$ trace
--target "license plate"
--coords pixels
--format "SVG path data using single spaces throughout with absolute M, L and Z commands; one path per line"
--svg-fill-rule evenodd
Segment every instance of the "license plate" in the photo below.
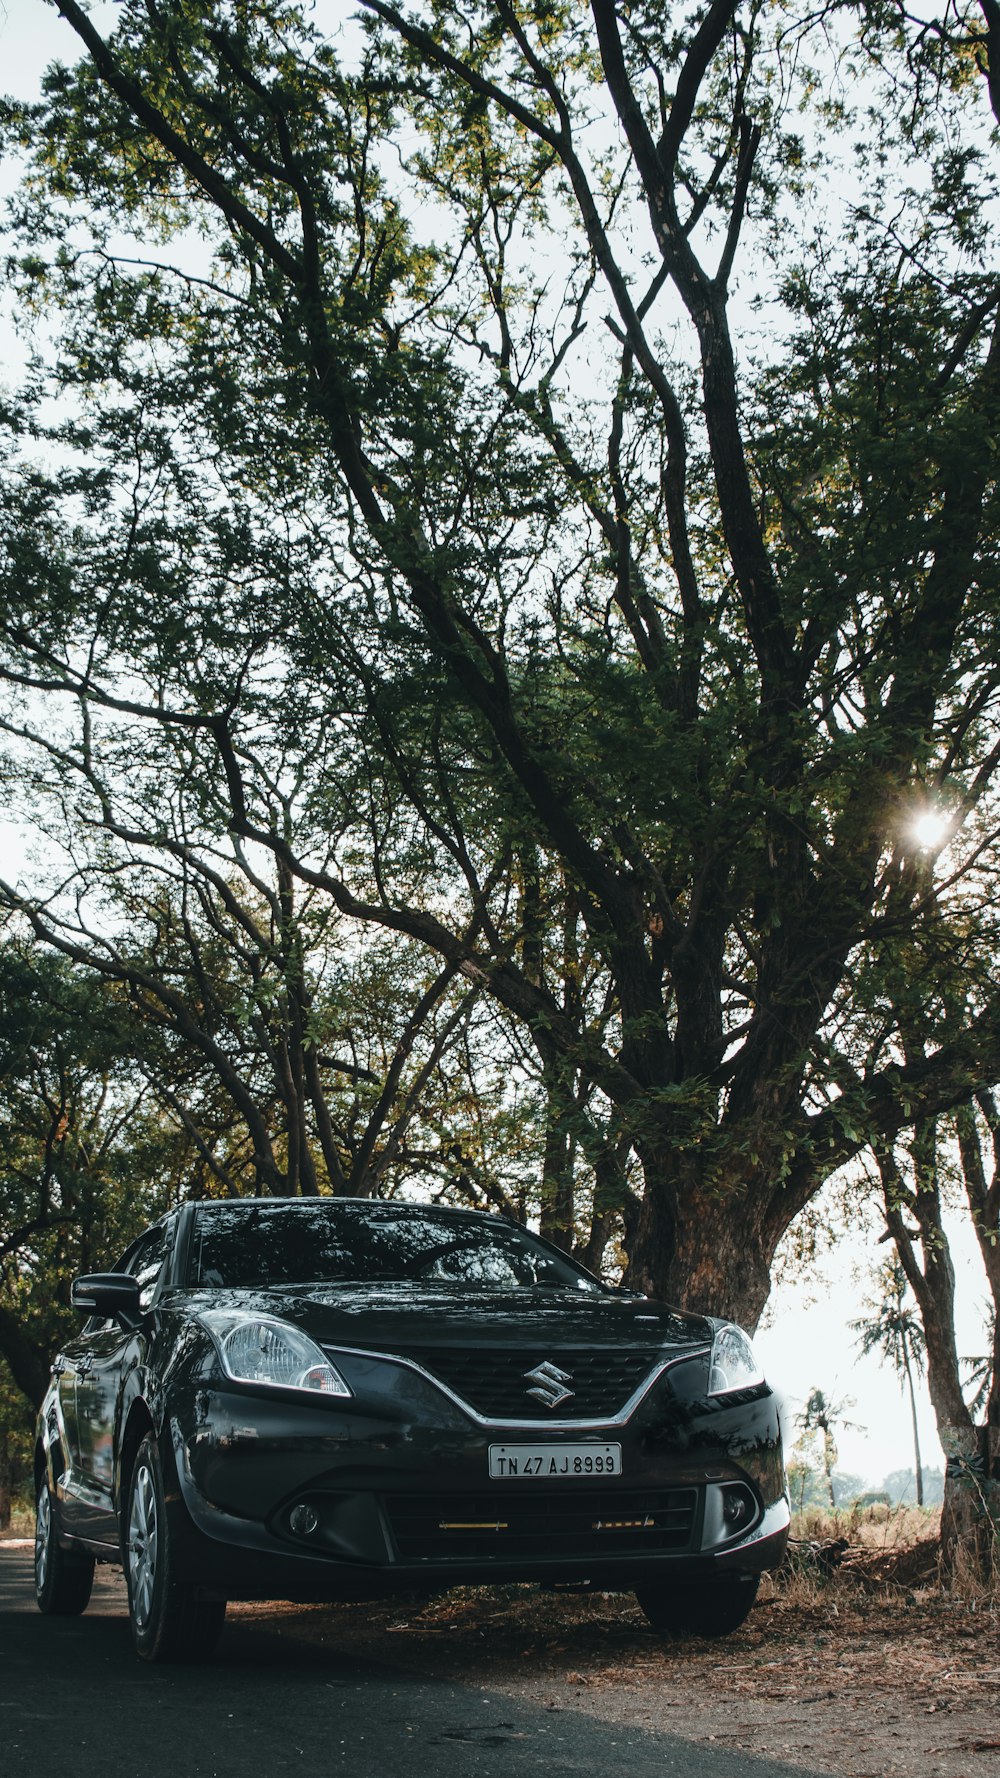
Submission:
M 491 1479 L 567 1479 L 577 1477 L 618 1476 L 622 1473 L 621 1444 L 566 1443 L 550 1444 L 518 1444 L 490 1445 L 489 1450 L 489 1472 Z

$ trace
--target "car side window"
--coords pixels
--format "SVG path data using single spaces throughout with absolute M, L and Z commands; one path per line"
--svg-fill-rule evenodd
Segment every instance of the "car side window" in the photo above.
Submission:
M 137 1239 L 130 1244 L 123 1256 L 110 1267 L 110 1272 L 132 1275 L 132 1262 L 139 1252 L 142 1245 L 142 1239 Z
M 127 1272 L 138 1280 L 140 1288 L 140 1308 L 144 1311 L 150 1307 L 169 1249 L 169 1236 L 166 1228 L 158 1227 L 151 1230 L 138 1241 L 128 1256 Z

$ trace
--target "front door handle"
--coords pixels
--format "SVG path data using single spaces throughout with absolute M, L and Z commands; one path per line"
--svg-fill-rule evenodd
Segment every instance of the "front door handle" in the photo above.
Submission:
M 92 1354 L 86 1354 L 79 1359 L 76 1363 L 76 1373 L 78 1378 L 87 1376 L 90 1372 L 94 1362 Z

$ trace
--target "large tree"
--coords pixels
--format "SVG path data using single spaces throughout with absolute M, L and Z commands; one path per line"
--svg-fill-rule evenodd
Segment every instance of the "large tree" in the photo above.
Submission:
M 796 12 L 725 0 L 669 12 L 660 1 L 434 0 L 420 13 L 364 0 L 329 38 L 291 5 L 127 1 L 107 41 L 75 0 L 53 0 L 86 57 L 49 75 L 44 103 L 17 123 L 34 157 L 20 216 L 22 288 L 54 332 L 62 417 L 22 406 L 16 424 L 62 436 L 59 471 L 11 470 L 3 673 L 28 702 L 7 720 L 23 742 L 39 737 L 38 698 L 65 696 L 80 712 L 61 739 L 60 786 L 86 781 L 99 820 L 114 823 L 117 782 L 140 771 L 127 730 L 152 723 L 198 756 L 202 824 L 272 850 L 284 870 L 360 922 L 403 934 L 482 986 L 531 1033 L 566 1121 L 580 1105 L 593 1164 L 628 1211 L 624 1157 L 642 1167 L 643 1194 L 629 1231 L 632 1277 L 684 1302 L 758 1319 L 779 1239 L 831 1169 L 1000 1074 L 997 987 L 970 967 L 966 1018 L 915 1058 L 890 1028 L 873 1051 L 852 1007 L 854 975 L 906 931 L 962 925 L 970 960 L 992 934 L 984 898 L 997 741 L 995 440 L 1000 413 L 1000 299 L 991 241 L 991 10 L 913 21 L 895 6 Z M 919 814 L 941 800 L 952 822 L 921 894 L 902 894 Z M 309 807 L 295 831 L 281 820 L 281 782 L 296 752 Z M 566 900 L 589 991 L 566 993 Z

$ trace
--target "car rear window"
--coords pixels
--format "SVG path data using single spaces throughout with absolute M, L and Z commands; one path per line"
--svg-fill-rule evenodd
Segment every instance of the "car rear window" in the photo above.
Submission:
M 441 1212 L 325 1202 L 305 1205 L 298 1203 L 251 1204 L 229 1203 L 201 1207 L 195 1235 L 190 1282 L 193 1286 L 227 1288 L 258 1285 L 367 1282 L 431 1282 L 505 1289 L 551 1287 L 600 1292 L 603 1288 L 578 1266 L 521 1229 L 496 1221 Z

